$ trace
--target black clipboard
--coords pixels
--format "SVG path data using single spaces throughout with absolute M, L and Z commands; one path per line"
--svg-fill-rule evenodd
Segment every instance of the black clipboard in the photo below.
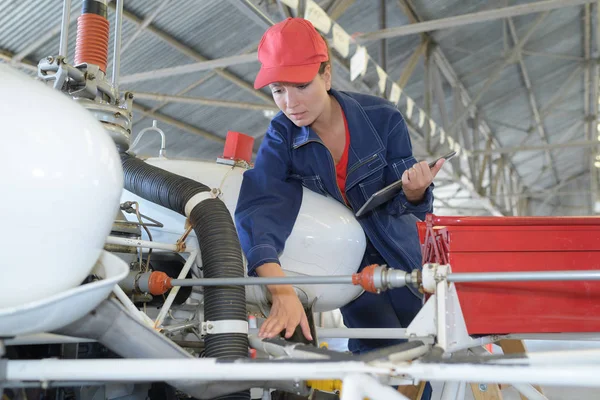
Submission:
M 387 202 L 392 199 L 401 191 L 402 187 L 402 181 L 401 179 L 380 190 L 373 194 L 367 201 L 355 214 L 356 217 L 360 217 L 373 209 Z M 456 151 L 453 151 L 429 163 L 429 168 L 431 168 L 441 159 L 448 160 L 452 158 L 456 155 Z

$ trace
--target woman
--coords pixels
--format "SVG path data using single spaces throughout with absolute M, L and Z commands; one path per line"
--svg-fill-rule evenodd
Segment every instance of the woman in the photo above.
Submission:
M 358 219 L 367 237 L 367 248 L 361 266 L 377 263 L 408 271 L 421 267 L 421 253 L 416 222 L 433 209 L 432 181 L 445 160 L 441 160 L 430 170 L 425 162 L 417 163 L 412 154 L 411 142 L 403 117 L 395 106 L 382 98 L 363 94 L 339 92 L 331 88 L 331 65 L 327 44 L 309 21 L 299 18 L 289 18 L 267 29 L 259 45 L 258 56 L 262 65 L 254 84 L 256 90 L 268 85 L 281 112 L 273 118 L 258 152 L 254 168 L 245 173 L 235 217 L 242 247 L 248 261 L 248 273 L 252 276 L 271 277 L 284 276 L 278 258 L 293 227 L 302 199 L 302 186 L 333 197 L 354 211 L 358 210 L 373 193 L 399 179 L 403 180 L 403 191 L 393 200 Z M 365 293 L 341 309 L 345 325 L 354 328 L 402 328 L 407 326 L 422 306 L 421 294 L 410 288 L 402 288 L 379 294 Z M 285 330 L 285 337 L 289 339 L 298 325 L 307 339 L 312 340 L 303 306 L 291 286 L 277 285 L 268 287 L 272 295 L 272 310 L 259 332 L 260 337 L 272 338 Z M 398 340 L 350 340 L 349 348 L 355 354 L 398 343 Z

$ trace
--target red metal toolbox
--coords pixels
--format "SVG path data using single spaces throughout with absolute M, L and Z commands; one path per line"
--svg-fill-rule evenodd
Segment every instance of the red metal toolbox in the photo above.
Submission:
M 418 223 L 423 252 L 423 262 L 449 262 L 453 272 L 513 272 L 538 271 L 600 270 L 600 218 L 592 217 L 445 217 L 428 215 L 426 221 Z M 457 293 L 469 334 L 600 332 L 600 281 L 522 282 L 456 283 Z

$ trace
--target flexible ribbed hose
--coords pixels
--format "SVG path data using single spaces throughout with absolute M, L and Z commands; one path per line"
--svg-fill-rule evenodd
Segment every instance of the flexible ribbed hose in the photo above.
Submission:
M 243 259 L 238 237 L 231 215 L 223 202 L 218 199 L 209 199 L 198 203 L 191 212 L 189 218 L 199 241 L 204 278 L 244 277 Z M 207 186 L 195 181 L 152 166 L 123 152 L 121 157 L 124 174 L 124 185 L 125 189 L 139 196 L 184 215 L 186 204 L 196 194 L 210 190 Z M 233 320 L 246 321 L 246 301 L 244 286 L 205 287 L 204 298 L 204 315 L 206 321 Z M 248 358 L 248 335 L 243 333 L 208 334 L 205 338 L 205 357 L 224 359 Z M 249 390 L 218 398 L 221 400 L 250 400 Z

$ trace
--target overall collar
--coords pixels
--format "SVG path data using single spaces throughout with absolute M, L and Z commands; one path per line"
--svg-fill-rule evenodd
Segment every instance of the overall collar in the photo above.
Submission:
M 346 191 L 370 174 L 384 167 L 386 163 L 383 143 L 375 128 L 369 119 L 365 111 L 358 101 L 348 94 L 332 89 L 329 91 L 339 103 L 345 115 L 350 133 L 350 143 L 348 157 Z M 307 143 L 315 141 L 323 143 L 319 136 L 314 130 L 308 127 L 297 128 L 293 138 L 293 148 L 295 149 Z

